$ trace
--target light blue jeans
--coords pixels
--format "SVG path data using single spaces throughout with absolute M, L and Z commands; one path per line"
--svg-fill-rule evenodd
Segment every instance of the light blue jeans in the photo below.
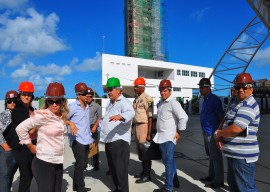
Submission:
M 173 142 L 169 141 L 161 144 L 160 145 L 160 149 L 162 153 L 162 159 L 163 163 L 165 166 L 165 172 L 166 176 L 165 183 L 165 189 L 170 190 L 168 191 L 173 191 L 174 187 L 173 182 L 174 175 L 176 174 L 176 167 L 174 159 L 174 153 L 175 145 Z
M 237 192 L 257 192 L 257 190 L 255 186 L 254 179 L 255 163 L 247 163 L 245 159 L 238 159 L 227 157 L 228 167 L 227 181 L 230 189 L 230 191 Z

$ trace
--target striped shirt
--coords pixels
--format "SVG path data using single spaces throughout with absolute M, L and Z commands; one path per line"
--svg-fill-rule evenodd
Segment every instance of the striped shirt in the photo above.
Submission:
M 232 104 L 229 109 L 225 117 L 225 122 L 223 128 L 233 124 L 239 127 L 244 130 L 236 137 L 231 137 L 223 138 L 223 145 L 222 149 L 225 156 L 238 159 L 245 159 L 247 163 L 254 162 L 258 160 L 259 151 L 259 147 L 257 138 L 256 133 L 257 135 L 260 119 L 260 110 L 258 105 L 256 101 L 252 95 L 242 101 Z

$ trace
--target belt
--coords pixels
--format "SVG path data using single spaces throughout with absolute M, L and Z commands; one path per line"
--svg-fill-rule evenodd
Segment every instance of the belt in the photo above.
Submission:
M 136 127 L 138 125 L 145 124 L 147 123 L 135 123 Z

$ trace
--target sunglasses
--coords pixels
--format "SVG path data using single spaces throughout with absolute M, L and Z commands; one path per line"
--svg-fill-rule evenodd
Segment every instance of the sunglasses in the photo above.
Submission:
M 5 102 L 8 104 L 11 104 L 13 101 L 14 105 L 16 103 L 16 99 L 9 99 Z
M 93 98 L 93 96 L 91 95 L 86 97 Z
M 235 85 L 234 88 L 236 90 L 240 90 L 242 88 L 244 90 L 246 90 L 250 88 L 249 86 L 245 85 Z
M 84 96 L 85 96 L 89 93 L 81 93 L 77 95 Z
M 30 93 L 26 92 L 22 92 L 21 95 L 24 96 L 32 97 L 33 94 L 29 92 Z
M 57 105 L 61 105 L 62 104 L 62 100 L 60 99 L 56 100 L 47 100 L 47 104 L 49 105 L 53 105 L 55 103 Z

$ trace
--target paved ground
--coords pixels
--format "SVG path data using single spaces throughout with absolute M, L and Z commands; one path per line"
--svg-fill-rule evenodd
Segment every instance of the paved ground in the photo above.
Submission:
M 204 187 L 204 184 L 199 181 L 199 178 L 206 176 L 208 168 L 208 161 L 207 156 L 205 156 L 201 131 L 199 124 L 199 115 L 190 115 L 187 130 L 183 134 L 181 140 L 177 145 L 175 155 L 175 159 L 177 166 L 177 170 L 181 186 L 181 191 L 191 192 L 214 191 L 221 192 L 228 191 L 228 187 L 226 183 L 225 187 L 221 189 L 216 189 L 214 190 Z M 256 172 L 255 179 L 256 185 L 259 191 L 264 192 L 270 191 L 270 157 L 269 152 L 270 147 L 269 143 L 270 139 L 270 131 L 269 127 L 270 123 L 270 115 L 262 115 L 259 133 L 260 152 L 261 152 L 259 160 L 256 164 Z M 153 170 L 151 174 L 152 178 L 152 182 L 141 184 L 136 184 L 133 175 L 141 171 L 141 166 L 139 161 L 135 152 L 134 139 L 131 144 L 131 150 L 129 172 L 129 176 L 130 192 L 151 192 L 155 189 L 163 186 L 164 180 L 164 165 L 159 161 L 153 161 Z M 90 165 L 85 174 L 86 187 L 90 187 L 94 192 L 110 192 L 113 188 L 111 177 L 106 175 L 106 171 L 108 170 L 104 149 L 104 145 L 100 144 L 100 157 L 101 162 L 99 171 L 93 171 Z M 62 192 L 72 192 L 72 181 L 74 157 L 68 145 L 66 145 L 66 150 L 64 166 L 64 175 Z M 13 183 L 14 189 L 11 191 L 16 192 L 17 190 L 19 178 L 18 179 L 18 172 Z M 36 192 L 37 190 L 35 181 L 33 180 L 31 187 L 31 192 Z M 224 158 L 225 171 L 226 169 L 226 159 Z M 226 170 L 225 172 L 225 179 L 226 177 Z

